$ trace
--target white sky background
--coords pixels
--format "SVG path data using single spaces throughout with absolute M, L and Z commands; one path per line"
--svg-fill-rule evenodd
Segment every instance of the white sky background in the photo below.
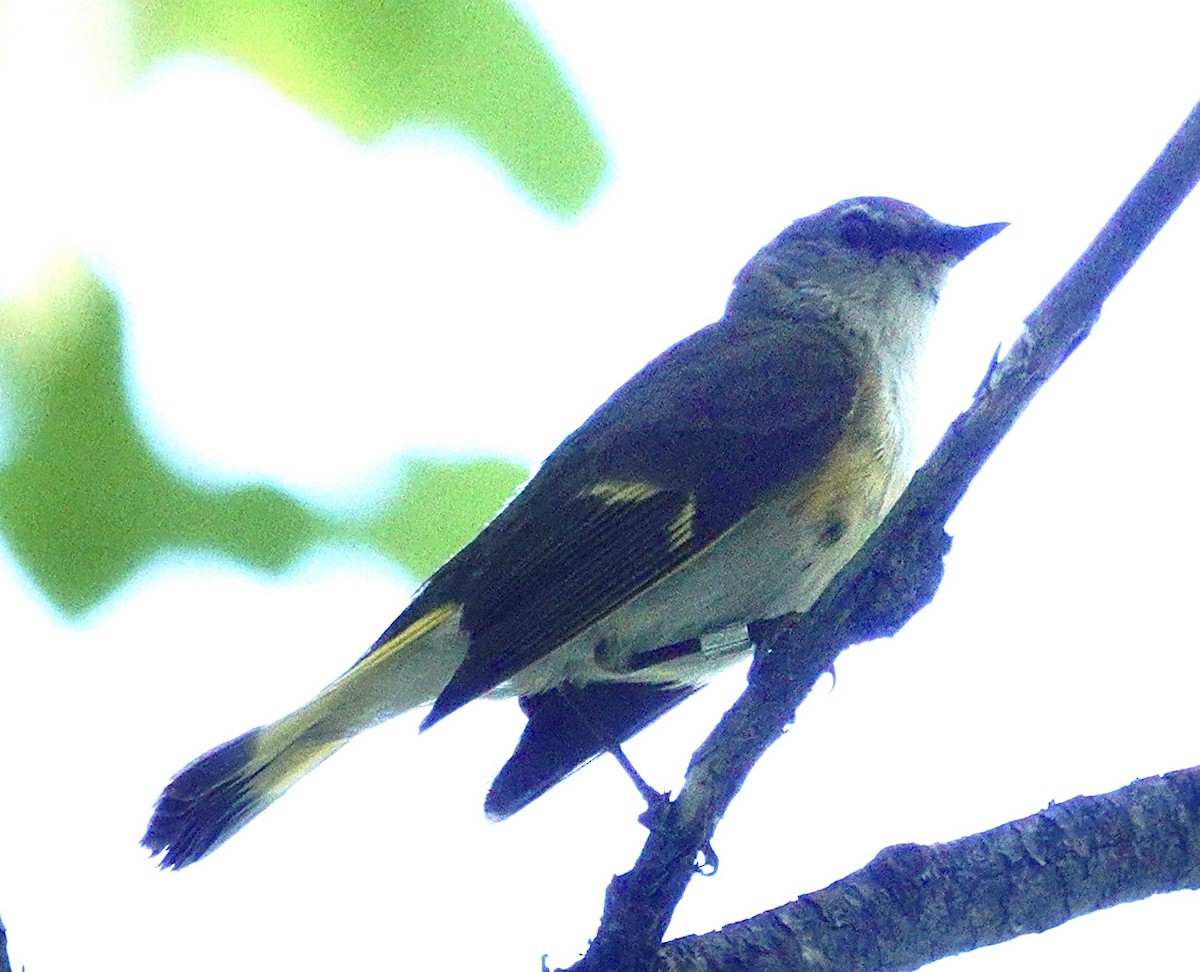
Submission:
M 1014 224 L 954 272 L 929 351 L 920 430 L 926 450 L 976 387 L 990 356 L 1086 244 L 1198 98 L 1197 13 L 1180 3 L 979 5 L 755 4 L 530 3 L 525 9 L 560 59 L 612 150 L 614 175 L 589 212 L 570 226 L 552 222 L 512 192 L 490 163 L 451 137 L 401 132 L 367 152 L 235 69 L 198 61 L 166 65 L 125 94 L 96 82 L 101 61 L 46 46 L 74 16 L 67 0 L 7 0 L 2 124 L 30 137 L 0 159 L 0 287 L 17 290 L 56 244 L 80 251 L 121 293 L 144 423 L 176 462 L 211 480 L 267 479 L 319 502 L 347 503 L 402 450 L 490 450 L 535 463 L 615 386 L 671 341 L 718 317 L 735 271 L 787 222 L 850 195 L 894 194 L 952 222 Z M 173 772 L 204 749 L 299 705 L 350 663 L 402 607 L 415 582 L 369 554 L 342 550 L 319 555 L 282 580 L 183 556 L 157 565 L 83 623 L 66 626 L 7 558 L 0 562 L 4 644 L 0 658 L 0 908 L 15 963 L 38 969 L 478 968 L 524 970 L 570 963 L 595 929 L 607 879 L 630 865 L 642 842 L 637 795 L 610 761 L 599 761 L 505 824 L 486 824 L 481 799 L 520 731 L 515 703 L 476 703 L 418 739 L 415 716 L 397 720 L 350 745 L 209 859 L 178 875 L 157 872 L 137 845 L 154 798 Z M 1200 206 L 1192 199 L 1121 287 L 1094 332 L 989 463 L 950 524 L 956 540 L 939 597 L 895 639 L 852 649 L 758 768 L 715 836 L 720 875 L 691 883 L 670 934 L 701 932 L 785 901 L 861 867 L 885 844 L 955 839 L 1065 799 L 1200 762 L 1195 700 L 1200 671 L 1194 625 L 1196 284 Z M 945 969 L 1172 967 L 1193 951 L 1200 898 L 1188 892 L 1120 908 L 945 963 Z M 740 686 L 735 672 L 635 741 L 630 754 L 654 783 L 675 788 L 690 752 Z

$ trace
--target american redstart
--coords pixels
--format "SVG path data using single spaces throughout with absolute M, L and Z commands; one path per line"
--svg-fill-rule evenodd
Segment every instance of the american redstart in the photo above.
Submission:
M 630 737 L 751 648 L 747 623 L 807 608 L 879 523 L 910 478 L 911 385 L 938 296 L 949 269 L 1007 224 L 954 227 L 896 199 L 865 197 L 845 201 L 789 225 L 738 273 L 723 318 L 669 348 L 630 379 L 554 450 L 531 480 L 477 537 L 428 579 L 402 613 L 357 663 L 304 707 L 203 754 L 169 784 L 158 801 L 143 842 L 168 867 L 183 867 L 203 857 L 361 730 L 432 701 L 425 729 L 479 696 L 517 695 L 528 720 L 515 752 L 491 786 L 484 808 L 494 819 L 509 816 L 595 756 Z

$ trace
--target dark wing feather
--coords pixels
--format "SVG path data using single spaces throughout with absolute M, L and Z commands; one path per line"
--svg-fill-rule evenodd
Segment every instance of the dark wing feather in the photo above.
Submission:
M 509 517 L 512 532 L 507 531 L 498 561 L 489 563 L 462 597 L 462 626 L 471 635 L 467 657 L 422 724 L 428 726 L 544 656 L 636 593 L 654 583 L 704 546 L 703 539 L 693 534 L 672 545 L 672 525 L 690 510 L 690 497 L 669 489 L 617 502 L 585 490 L 541 498 L 550 505 L 543 518 Z
M 512 815 L 592 759 L 616 745 L 620 745 L 694 692 L 698 686 L 671 687 L 634 683 L 595 683 L 580 687 L 567 686 L 521 700 L 529 719 L 515 751 L 493 782 L 485 801 L 485 812 L 494 820 Z
M 858 384 L 858 355 L 846 336 L 816 323 L 796 323 L 790 334 L 723 321 L 688 337 L 646 366 L 561 445 L 506 510 L 431 583 L 430 596 L 451 598 L 463 604 L 462 626 L 471 635 L 468 655 L 424 722 L 427 726 L 514 676 L 706 548 L 775 489 L 815 470 L 833 447 L 851 409 Z

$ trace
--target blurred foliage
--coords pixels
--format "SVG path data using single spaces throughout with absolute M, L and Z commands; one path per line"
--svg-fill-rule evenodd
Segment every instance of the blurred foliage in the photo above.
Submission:
M 529 475 L 525 470 L 497 459 L 483 459 L 454 464 L 418 457 L 406 459 L 397 486 L 370 512 L 359 520 L 357 529 L 365 542 L 405 565 L 416 576 L 426 578 L 451 555 L 471 540 L 496 513 L 499 505 L 513 494 Z
M 5 434 L 0 452 L 0 537 L 35 584 L 66 615 L 79 616 L 113 593 L 149 560 L 171 550 L 207 552 L 266 571 L 283 571 L 316 546 L 329 543 L 366 544 L 422 578 L 471 538 L 527 476 L 525 468 L 487 457 L 459 463 L 407 457 L 375 506 L 351 511 L 320 509 L 267 484 L 215 485 L 194 481 L 157 453 L 136 422 L 124 369 L 121 320 L 116 299 L 86 271 L 71 265 L 26 299 L 0 306 L 0 416 Z M 502 0 L 255 0 L 126 0 L 139 68 L 165 55 L 191 52 L 222 57 L 255 72 L 311 111 L 363 141 L 402 125 L 445 126 L 472 138 L 531 197 L 558 217 L 578 214 L 600 187 L 608 165 L 603 148 L 557 67 L 532 30 Z
M 3 364 L 11 442 L 0 471 L 0 526 L 14 554 L 42 590 L 66 613 L 78 614 L 117 588 L 147 559 L 167 547 L 188 547 L 220 551 L 264 569 L 281 570 L 317 538 L 323 526 L 319 518 L 276 490 L 257 486 L 226 491 L 206 490 L 179 478 L 155 456 L 134 422 L 122 373 L 119 314 L 114 300 L 97 282 L 70 274 L 55 287 L 42 289 L 36 307 L 4 308 L 1 327 L 8 333 L 23 331 L 57 338 L 53 346 L 39 341 L 41 354 L 9 355 Z
M 265 571 L 282 572 L 317 544 L 353 541 L 375 548 L 421 578 L 473 536 L 528 475 L 523 468 L 497 459 L 448 464 L 420 458 L 403 465 L 400 482 L 369 514 L 341 515 L 320 511 L 269 485 L 208 486 L 188 480 L 158 456 L 137 426 L 127 395 L 118 306 L 101 284 L 73 267 L 40 291 L 35 301 L 0 308 L 0 337 L 26 336 L 27 341 L 0 341 L 0 375 L 4 382 L 9 444 L 0 467 L 0 528 L 15 558 L 49 598 L 69 616 L 84 612 L 115 590 L 154 555 L 171 549 L 212 552 Z
M 171 53 L 200 52 L 221 56 L 262 76 L 298 103 L 362 141 L 383 134 L 400 124 L 443 125 L 469 136 L 539 203 L 560 216 L 576 215 L 596 192 L 608 168 L 604 149 L 559 70 L 535 34 L 504 0 L 253 0 L 128 0 L 133 16 L 133 35 L 139 60 L 146 62 Z

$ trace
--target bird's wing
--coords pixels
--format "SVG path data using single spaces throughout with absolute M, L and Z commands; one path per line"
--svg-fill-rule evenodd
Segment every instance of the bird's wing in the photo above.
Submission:
M 845 336 L 820 326 L 798 326 L 783 341 L 777 331 L 718 323 L 677 344 L 636 375 L 555 451 L 523 491 L 424 591 L 428 603 L 461 603 L 461 625 L 470 638 L 466 657 L 422 725 L 427 726 L 506 681 L 704 550 L 778 487 L 816 470 L 835 444 L 853 405 L 859 382 L 856 351 Z

